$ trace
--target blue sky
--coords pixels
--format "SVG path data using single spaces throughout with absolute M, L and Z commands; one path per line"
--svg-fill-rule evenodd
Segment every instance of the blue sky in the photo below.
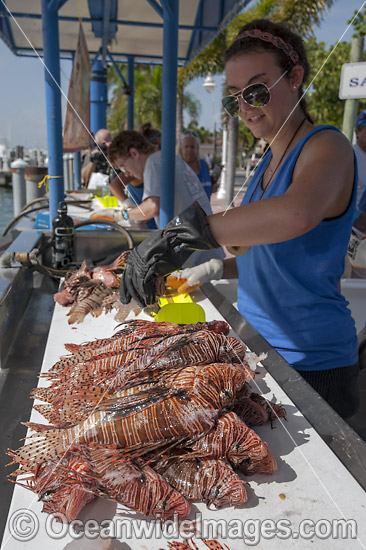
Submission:
M 0 137 L 6 137 L 10 146 L 21 145 L 27 147 L 46 147 L 46 133 L 43 67 L 39 59 L 16 57 L 7 47 L 1 39 L 0 42 Z M 336 0 L 330 10 L 326 13 L 322 24 L 315 32 L 317 39 L 325 41 L 329 46 L 334 43 L 341 37 L 347 26 L 346 21 L 350 19 L 355 11 L 362 6 L 365 0 Z M 200 124 L 212 130 L 215 121 L 219 126 L 221 108 L 222 78 L 216 76 L 215 81 L 217 85 L 215 91 L 209 95 L 202 86 L 204 79 L 196 79 L 187 86 L 187 90 L 201 102 Z M 61 61 L 61 87 L 67 95 L 69 77 L 71 70 L 71 62 Z M 352 31 L 351 28 L 342 40 L 351 41 Z

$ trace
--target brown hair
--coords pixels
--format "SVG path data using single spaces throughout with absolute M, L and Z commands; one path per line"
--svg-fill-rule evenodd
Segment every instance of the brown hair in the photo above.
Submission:
M 129 155 L 130 148 L 136 148 L 139 152 L 144 153 L 148 153 L 155 152 L 155 147 L 140 133 L 136 131 L 132 130 L 126 130 L 119 133 L 112 141 L 108 149 L 108 155 L 109 159 L 113 162 L 116 157 L 120 156 L 124 157 L 128 157 Z
M 296 59 L 297 63 L 302 66 L 304 70 L 304 83 L 309 78 L 310 69 L 304 44 L 300 36 L 294 33 L 282 24 L 274 23 L 266 19 L 257 19 L 247 24 L 240 29 L 236 38 L 227 50 L 225 54 L 225 62 L 232 58 L 241 54 L 253 51 L 269 51 L 275 55 L 279 67 L 284 71 L 294 66 Z M 300 107 L 309 121 L 313 122 L 307 110 L 305 99 L 303 97 L 300 101 Z M 304 92 L 301 85 L 298 90 L 298 97 L 301 98 Z
M 140 131 L 148 141 L 156 145 L 158 144 L 158 138 L 161 137 L 161 133 L 159 129 L 154 128 L 150 122 L 148 122 L 141 125 Z

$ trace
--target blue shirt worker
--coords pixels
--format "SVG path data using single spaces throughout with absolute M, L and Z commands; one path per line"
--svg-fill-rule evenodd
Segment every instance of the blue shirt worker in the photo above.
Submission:
M 257 138 L 267 139 L 269 149 L 252 179 L 240 206 L 208 217 L 196 202 L 182 212 L 155 236 L 147 239 L 130 252 L 120 290 L 121 300 L 126 304 L 133 295 L 142 303 L 153 303 L 155 277 L 174 272 L 182 266 L 183 251 L 227 246 L 238 256 L 209 262 L 181 273 L 189 282 L 191 274 L 200 271 L 200 282 L 217 278 L 238 278 L 238 309 L 248 321 L 329 404 L 342 418 L 350 418 L 359 407 L 358 382 L 358 345 L 355 324 L 339 286 L 344 267 L 356 203 L 357 169 L 351 143 L 333 126 L 315 126 L 308 114 L 302 88 L 309 76 L 310 68 L 302 39 L 283 25 L 259 18 L 242 27 L 226 53 L 226 77 L 229 94 L 221 101 L 229 116 L 238 116 Z

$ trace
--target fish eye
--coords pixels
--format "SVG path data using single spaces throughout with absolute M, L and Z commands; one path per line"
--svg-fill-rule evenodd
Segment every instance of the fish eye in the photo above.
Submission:
M 47 490 L 39 496 L 39 500 L 43 500 L 43 499 L 48 497 L 52 494 L 56 492 L 56 490 L 50 490 L 52 489 L 48 490 Z

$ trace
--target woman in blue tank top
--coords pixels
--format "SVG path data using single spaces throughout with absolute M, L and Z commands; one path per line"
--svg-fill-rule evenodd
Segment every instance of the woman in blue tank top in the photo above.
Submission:
M 267 340 L 314 388 L 342 417 L 349 418 L 358 409 L 358 355 L 355 325 L 339 286 L 343 270 L 355 207 L 357 184 L 357 173 L 352 146 L 342 133 L 332 126 L 315 126 L 307 112 L 303 96 L 303 85 L 309 74 L 309 65 L 301 38 L 283 26 L 264 20 L 256 20 L 244 26 L 226 53 L 226 73 L 229 95 L 223 99 L 223 105 L 230 116 L 239 116 L 256 138 L 266 138 L 269 148 L 251 180 L 241 206 L 208 217 L 197 227 L 197 214 L 190 210 L 181 214 L 167 233 L 154 244 L 137 251 L 138 261 L 131 255 L 129 261 L 137 271 L 127 270 L 123 289 L 139 288 L 140 297 L 151 285 L 149 277 L 152 272 L 163 274 L 180 267 L 179 252 L 165 260 L 167 243 L 179 250 L 177 243 L 188 248 L 226 246 L 238 253 L 236 258 L 217 260 L 180 273 L 192 284 L 222 277 L 231 278 L 238 276 L 238 306 L 241 313 Z M 128 291 L 124 289 L 120 296 L 128 302 Z

